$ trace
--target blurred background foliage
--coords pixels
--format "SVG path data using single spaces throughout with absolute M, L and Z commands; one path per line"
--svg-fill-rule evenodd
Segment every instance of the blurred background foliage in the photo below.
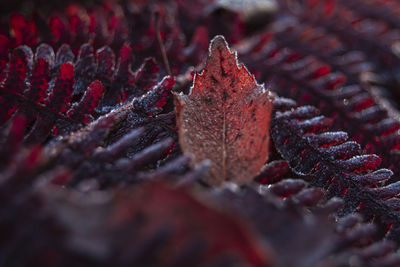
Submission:
M 98 4 L 104 1 L 102 0 L 82 0 L 78 1 L 74 0 L 10 0 L 5 1 L 0 1 L 0 12 L 2 21 L 8 19 L 9 14 L 16 12 L 23 14 L 30 14 L 34 10 L 40 10 L 43 14 L 47 14 L 51 11 L 60 10 L 64 8 L 69 4 L 76 3 L 85 6 L 89 6 L 93 4 Z M 114 0 L 111 2 L 120 2 L 122 1 Z

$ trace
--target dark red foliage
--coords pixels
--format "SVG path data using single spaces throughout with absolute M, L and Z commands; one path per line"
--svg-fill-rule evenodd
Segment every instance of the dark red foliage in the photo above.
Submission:
M 80 5 L 59 1 L 23 0 L 19 3 L 5 3 L 0 24 L 0 236 L 0 266 L 333 266 L 400 266 L 399 246 L 400 238 L 400 139 L 399 18 L 400 4 L 394 0 L 281 0 L 279 11 L 267 11 L 258 22 L 245 16 L 244 9 L 231 8 L 228 1 L 201 0 L 189 1 L 81 1 Z M 189 94 L 195 73 L 203 70 L 210 39 L 221 33 L 257 81 L 273 92 L 274 108 L 270 130 L 269 159 L 255 178 L 247 172 L 246 184 L 241 186 L 226 182 L 217 189 L 204 182 L 212 165 L 209 161 L 196 162 L 191 155 L 181 151 L 172 92 Z M 194 127 L 190 127 L 193 135 L 204 135 Z M 253 0 L 254 5 L 268 2 Z M 195 112 L 194 116 L 201 117 L 204 113 Z M 236 88 L 244 85 L 237 81 Z
M 241 50 L 246 62 L 249 62 L 248 66 L 257 73 L 259 80 L 264 81 L 270 86 L 272 90 L 283 96 L 295 98 L 300 105 L 315 105 L 326 115 L 335 118 L 334 130 L 346 129 L 354 140 L 360 143 L 370 153 L 376 153 L 382 158 L 384 167 L 391 168 L 397 175 L 399 172 L 397 144 L 400 139 L 397 131 L 400 127 L 399 123 L 392 115 L 390 104 L 382 102 L 382 98 L 371 91 L 370 87 L 363 84 L 354 84 L 346 82 L 347 76 L 340 71 L 348 70 L 347 65 L 342 66 L 336 71 L 330 70 L 330 66 L 313 56 L 303 55 L 304 51 L 292 49 L 279 45 L 278 35 L 275 41 L 268 32 L 253 39 L 246 49 Z M 355 82 L 352 78 L 348 80 Z
M 85 114 L 92 114 L 95 108 L 97 107 L 102 96 L 103 88 L 101 81 L 96 80 L 91 83 L 87 89 L 82 97 L 81 101 L 79 103 L 75 103 L 67 112 L 67 116 L 76 121 L 87 123 L 91 121 L 90 115 Z
M 19 14 L 14 14 L 10 15 L 10 27 L 12 30 L 12 34 L 14 38 L 14 45 L 17 46 L 24 44 L 30 46 L 34 46 L 37 42 L 37 31 L 35 23 L 32 21 L 27 21 L 23 15 Z
M 335 35 L 345 44 L 347 49 L 361 50 L 368 55 L 368 60 L 379 66 L 379 83 L 389 88 L 392 94 L 396 96 L 394 100 L 398 103 L 399 94 L 398 69 L 399 65 L 398 60 L 398 42 L 400 39 L 400 34 L 390 14 L 395 11 L 398 4 L 395 5 L 377 0 L 369 1 L 365 4 L 360 5 L 358 0 L 350 2 L 339 0 L 330 0 L 316 1 L 312 0 L 302 1 L 302 5 L 297 5 L 298 8 L 293 8 L 296 1 L 286 0 L 282 6 L 288 8 L 289 12 L 302 20 L 315 27 L 322 27 L 329 32 Z M 387 12 L 383 15 L 382 10 L 390 9 L 390 5 L 393 7 L 391 11 Z
M 303 176 L 313 184 L 326 190 L 328 199 L 334 196 L 343 197 L 345 202 L 342 214 L 348 214 L 357 210 L 365 214 L 366 218 L 373 218 L 376 223 L 388 226 L 389 233 L 384 232 L 388 237 L 397 241 L 400 222 L 398 207 L 392 202 L 397 200 L 396 195 L 400 194 L 400 182 L 383 185 L 393 173 L 387 169 L 377 169 L 381 162 L 378 156 L 372 154 L 360 155 L 361 147 L 356 143 L 348 140 L 347 134 L 343 132 L 329 132 L 331 121 L 323 116 L 319 116 L 318 112 L 314 107 L 306 106 L 283 112 L 277 112 L 272 122 L 272 136 L 277 149 L 298 175 Z
M 82 124 L 87 124 L 111 106 L 144 94 L 157 84 L 159 78 L 157 65 L 152 58 L 147 59 L 141 68 L 135 74 L 131 70 L 130 48 L 126 47 L 121 49 L 121 59 L 118 67 L 114 70 L 115 56 L 111 49 L 107 47 L 102 48 L 97 51 L 97 62 L 94 56 L 92 45 L 84 44 L 81 48 L 77 60 L 73 64 L 74 56 L 67 45 L 61 47 L 55 56 L 52 47 L 42 44 L 36 50 L 35 57 L 29 47 L 24 46 L 14 49 L 3 86 L 1 88 L 2 107 L 1 114 L 3 124 L 15 114 L 23 114 L 29 123 L 29 127 L 26 131 L 25 143 L 45 142 L 49 134 L 56 136 L 60 134 L 64 135 L 76 129 Z M 155 104 L 158 111 L 166 102 L 164 90 L 159 92 L 160 99 L 156 100 L 157 104 L 152 102 L 145 105 Z M 173 84 L 169 84 L 167 88 L 171 89 Z

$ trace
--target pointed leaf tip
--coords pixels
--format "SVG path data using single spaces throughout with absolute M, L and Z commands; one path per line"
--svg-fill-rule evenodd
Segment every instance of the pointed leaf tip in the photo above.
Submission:
M 210 44 L 211 50 L 220 48 L 229 49 L 229 47 L 226 41 L 224 36 L 220 35 L 216 35 L 211 41 Z

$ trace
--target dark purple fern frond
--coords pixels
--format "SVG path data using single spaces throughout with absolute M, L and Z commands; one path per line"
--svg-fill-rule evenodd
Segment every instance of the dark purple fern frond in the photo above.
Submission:
M 357 143 L 348 140 L 347 134 L 343 132 L 329 132 L 331 121 L 319 115 L 318 109 L 308 106 L 282 112 L 277 112 L 272 122 L 272 137 L 278 150 L 289 163 L 294 172 L 309 179 L 312 184 L 326 189 L 328 199 L 335 196 L 343 196 L 345 204 L 342 214 L 348 214 L 355 211 L 363 213 L 366 218 L 375 218 L 374 222 L 380 225 L 382 233 L 398 242 L 397 238 L 400 224 L 400 215 L 398 211 L 398 207 L 392 204 L 400 192 L 399 181 L 385 186 L 384 182 L 391 178 L 392 172 L 386 169 L 377 169 L 381 161 L 377 155 L 362 154 L 360 147 Z
M 38 143 L 46 142 L 49 136 L 65 135 L 78 129 L 103 113 L 109 111 L 114 105 L 143 95 L 147 93 L 160 95 L 156 102 L 142 103 L 149 106 L 142 111 L 148 114 L 156 114 L 167 102 L 168 93 L 163 91 L 164 85 L 159 89 L 149 90 L 158 83 L 159 75 L 157 66 L 154 60 L 150 58 L 145 61 L 140 69 L 134 74 L 131 69 L 131 49 L 127 46 L 121 50 L 121 58 L 118 69 L 114 70 L 115 58 L 113 51 L 106 47 L 98 49 L 96 59 L 92 47 L 88 44 L 83 44 L 76 62 L 68 45 L 62 46 L 55 54 L 50 46 L 43 44 L 37 48 L 34 57 L 30 48 L 24 46 L 14 49 L 7 69 L 5 81 L 1 84 L 0 93 L 2 104 L 0 115 L 2 125 L 17 113 L 24 116 L 28 123 L 25 139 L 26 143 Z M 143 99 L 149 101 L 148 96 Z M 150 111 L 150 105 L 154 106 Z
M 346 76 L 340 72 L 332 72 L 330 66 L 311 56 L 303 56 L 294 50 L 281 46 L 267 35 L 253 39 L 253 44 L 242 50 L 244 59 L 250 69 L 255 71 L 259 80 L 267 82 L 271 89 L 281 96 L 295 98 L 300 105 L 316 105 L 324 115 L 334 118 L 334 130 L 346 129 L 354 140 L 360 143 L 370 153 L 376 153 L 382 158 L 384 167 L 392 169 L 397 175 L 399 172 L 397 152 L 400 124 L 396 119 L 391 117 L 386 107 L 380 104 L 367 88 L 357 84 L 345 84 Z
M 336 0 L 325 0 L 321 1 L 309 0 L 304 1 L 296 5 L 296 1 L 288 0 L 283 2 L 282 7 L 288 7 L 289 11 L 303 21 L 319 27 L 323 27 L 328 31 L 340 37 L 341 40 L 353 49 L 362 50 L 371 57 L 378 66 L 388 71 L 398 66 L 398 62 L 396 48 L 395 44 L 400 40 L 400 35 L 397 30 L 384 20 L 371 16 L 357 7 L 355 8 L 354 4 L 345 4 L 346 1 Z M 368 5 L 362 5 L 362 8 L 367 9 Z

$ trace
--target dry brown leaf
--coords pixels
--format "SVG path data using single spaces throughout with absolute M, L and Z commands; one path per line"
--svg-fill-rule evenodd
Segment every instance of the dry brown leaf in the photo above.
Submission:
M 216 36 L 211 42 L 205 68 L 202 73 L 195 75 L 194 82 L 189 95 L 175 95 L 176 110 L 180 144 L 184 153 L 193 154 L 195 164 L 207 159 L 211 160 L 211 166 L 209 174 L 204 180 L 213 185 L 220 185 L 225 181 L 230 181 L 241 184 L 251 181 L 255 175 L 259 173 L 268 156 L 269 126 L 272 103 L 269 97 L 269 92 L 261 85 L 257 84 L 256 80 L 242 64 L 238 65 L 236 53 L 231 52 L 223 36 Z

